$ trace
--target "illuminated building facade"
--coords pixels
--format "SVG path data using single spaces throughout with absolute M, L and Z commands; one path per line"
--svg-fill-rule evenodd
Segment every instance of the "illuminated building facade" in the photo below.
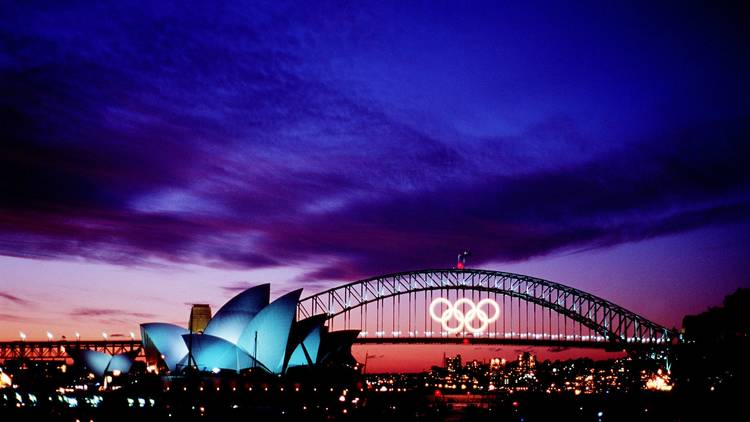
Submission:
M 211 319 L 211 307 L 207 304 L 194 304 L 191 309 L 189 324 L 189 331 L 192 333 L 202 333 L 205 329 Z

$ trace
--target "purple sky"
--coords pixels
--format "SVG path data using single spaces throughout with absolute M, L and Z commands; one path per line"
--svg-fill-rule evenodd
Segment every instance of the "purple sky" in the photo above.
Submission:
M 472 250 L 470 266 L 506 270 L 541 276 L 590 291 L 667 325 L 678 325 L 685 313 L 702 311 L 739 287 L 749 285 L 750 234 L 750 60 L 744 10 L 686 3 L 522 5 L 399 2 L 282 4 L 276 1 L 216 7 L 179 4 L 7 4 L 0 8 L 0 132 L 0 337 L 15 338 L 19 329 L 41 339 L 48 328 L 61 333 L 135 330 L 143 318 L 183 322 L 190 301 L 221 305 L 238 287 L 271 281 L 277 294 L 300 285 L 309 293 L 347 281 L 392 271 L 451 266 L 458 250 Z

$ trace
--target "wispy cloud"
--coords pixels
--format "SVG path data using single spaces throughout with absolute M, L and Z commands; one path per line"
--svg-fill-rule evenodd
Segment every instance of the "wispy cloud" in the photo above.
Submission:
M 98 308 L 76 308 L 69 312 L 70 317 L 81 319 L 105 317 L 109 318 L 113 317 L 136 318 L 141 318 L 143 319 L 152 318 L 156 316 L 155 314 L 112 309 Z
M 33 318 L 29 318 L 29 317 L 17 314 L 1 313 L 0 314 L 0 321 L 13 322 L 20 322 L 27 323 L 33 320 Z
M 235 295 L 241 292 L 257 285 L 256 283 L 246 282 L 238 282 L 230 284 L 221 286 L 221 289 L 226 293 L 233 295 Z
M 0 298 L 18 305 L 26 306 L 30 304 L 31 302 L 27 300 L 6 292 L 0 291 Z

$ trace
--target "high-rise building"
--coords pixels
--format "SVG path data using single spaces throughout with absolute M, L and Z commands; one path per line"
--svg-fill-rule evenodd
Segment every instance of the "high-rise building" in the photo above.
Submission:
M 194 304 L 191 309 L 189 324 L 189 331 L 193 333 L 202 333 L 205 329 L 211 319 L 212 315 L 210 305 L 206 304 Z
M 521 370 L 526 371 L 532 370 L 535 366 L 536 356 L 528 352 L 524 352 L 518 355 L 518 365 Z
M 453 357 L 446 357 L 445 360 L 444 364 L 446 369 L 450 372 L 455 372 L 461 370 L 462 366 L 462 359 L 460 354 L 457 355 Z
M 502 369 L 505 365 L 507 361 L 503 358 L 499 358 L 495 357 L 497 358 L 492 358 L 490 361 L 490 370 L 493 371 L 498 371 Z

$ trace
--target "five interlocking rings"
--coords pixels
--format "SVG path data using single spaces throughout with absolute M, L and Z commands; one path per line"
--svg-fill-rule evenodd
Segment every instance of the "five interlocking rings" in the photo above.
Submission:
M 472 300 L 465 298 L 458 299 L 455 303 L 451 303 L 450 300 L 441 297 L 433 300 L 429 307 L 429 313 L 433 320 L 441 323 L 444 330 L 451 334 L 459 333 L 464 329 L 472 333 L 477 334 L 483 332 L 493 322 L 499 318 L 500 314 L 500 306 L 493 300 L 487 298 L 481 300 L 475 304 Z M 442 304 L 448 307 L 438 315 L 435 309 Z M 495 311 L 490 315 L 482 309 L 485 305 Z M 457 322 L 457 326 L 451 327 L 448 323 L 454 318 Z M 477 327 L 473 325 L 473 320 L 479 320 L 481 324 Z M 461 310 L 462 306 L 465 312 Z

